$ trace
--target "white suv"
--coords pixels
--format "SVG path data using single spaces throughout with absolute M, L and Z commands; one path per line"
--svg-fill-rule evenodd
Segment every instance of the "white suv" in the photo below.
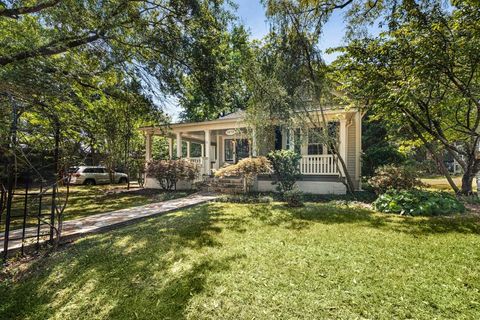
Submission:
M 96 166 L 81 166 L 75 167 L 69 169 L 69 174 L 71 177 L 70 184 L 82 185 L 80 184 L 86 185 L 107 184 L 111 182 L 110 177 L 109 171 L 104 167 Z M 128 175 L 124 173 L 113 172 L 113 179 L 114 183 L 128 183 Z

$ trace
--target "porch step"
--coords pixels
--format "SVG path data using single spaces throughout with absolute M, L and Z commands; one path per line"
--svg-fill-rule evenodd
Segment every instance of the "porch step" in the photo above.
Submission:
M 212 192 L 227 193 L 243 193 L 244 189 L 243 180 L 240 178 L 225 178 L 207 177 L 204 181 L 203 185 L 201 189 L 204 191 Z

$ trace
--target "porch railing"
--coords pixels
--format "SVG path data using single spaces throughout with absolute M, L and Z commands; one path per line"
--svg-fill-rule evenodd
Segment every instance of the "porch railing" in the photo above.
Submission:
M 201 157 L 189 157 L 191 158 L 186 158 L 190 161 L 194 163 L 198 166 L 200 170 L 200 174 L 198 179 L 200 179 L 203 174 L 205 174 L 206 170 L 204 163 L 204 159 Z
M 333 155 L 306 155 L 301 158 L 300 164 L 300 168 L 301 174 L 306 175 L 337 175 L 339 174 L 336 163 L 335 164 L 335 159 Z
M 204 160 L 200 157 L 192 157 L 188 158 L 188 160 L 199 165 L 202 165 L 203 161 Z

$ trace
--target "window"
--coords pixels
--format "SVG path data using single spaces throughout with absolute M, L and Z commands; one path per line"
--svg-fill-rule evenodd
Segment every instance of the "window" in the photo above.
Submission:
M 233 139 L 225 139 L 224 142 L 225 146 L 224 147 L 224 151 L 225 161 L 233 161 L 234 155 L 234 143 Z
M 237 161 L 241 159 L 245 158 L 249 156 L 249 147 L 248 140 L 246 139 L 225 139 L 224 142 L 224 151 L 225 161 Z
M 237 139 L 236 142 L 236 159 L 237 161 L 241 159 L 246 158 L 249 156 L 249 146 L 248 139 Z
M 102 168 L 87 168 L 83 170 L 83 173 L 106 173 L 106 170 Z
M 329 140 L 330 144 L 326 142 L 326 138 L 323 134 L 322 128 L 313 128 L 309 129 L 308 134 L 308 155 L 332 154 L 333 145 L 334 141 L 338 141 L 339 122 L 328 122 L 328 138 L 334 138 Z
M 275 150 L 281 150 L 282 148 L 282 132 L 281 127 L 277 126 L 275 126 Z
M 310 128 L 308 131 L 308 155 L 318 155 L 323 154 L 323 143 L 322 132 L 323 130 L 320 128 Z
M 331 136 L 331 143 L 332 143 L 338 144 L 339 132 L 339 122 L 329 122 L 328 125 L 328 134 L 330 138 Z M 328 146 L 327 153 L 329 154 L 333 154 L 332 148 L 332 144 L 331 144 Z
M 300 129 L 294 129 L 293 132 L 293 137 L 291 136 L 292 130 L 287 130 L 287 138 L 286 149 L 290 150 L 290 146 L 292 142 L 292 139 L 293 138 L 294 147 L 294 150 L 295 152 L 300 154 L 301 152 L 301 144 L 302 142 Z

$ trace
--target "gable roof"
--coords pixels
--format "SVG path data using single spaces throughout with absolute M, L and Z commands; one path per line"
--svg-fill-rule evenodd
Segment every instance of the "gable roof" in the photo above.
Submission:
M 245 111 L 243 110 L 237 110 L 237 111 L 227 114 L 218 118 L 217 120 L 222 120 L 235 119 L 244 118 L 245 114 Z

